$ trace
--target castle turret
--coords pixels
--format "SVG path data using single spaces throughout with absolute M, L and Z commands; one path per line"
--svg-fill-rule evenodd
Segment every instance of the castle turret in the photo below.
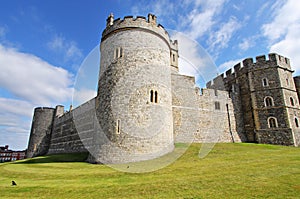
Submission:
M 174 146 L 173 135 L 172 103 L 171 86 L 171 62 L 172 50 L 169 35 L 161 25 L 157 25 L 155 16 L 150 14 L 147 21 L 145 17 L 132 18 L 132 16 L 128 16 L 123 19 L 115 19 L 112 26 L 107 26 L 102 35 L 100 48 L 101 54 L 97 101 L 96 103 L 97 115 L 101 128 L 109 140 L 109 143 L 101 145 L 99 154 L 95 158 L 97 162 L 112 163 L 117 163 L 132 162 L 150 159 L 163 155 L 173 150 Z
M 50 144 L 51 135 L 53 122 L 53 119 L 55 115 L 55 109 L 53 108 L 43 107 L 39 107 L 34 109 L 34 115 L 33 117 L 31 130 L 30 137 L 28 145 L 27 154 L 26 156 L 29 158 L 41 155 L 45 155 L 48 151 Z

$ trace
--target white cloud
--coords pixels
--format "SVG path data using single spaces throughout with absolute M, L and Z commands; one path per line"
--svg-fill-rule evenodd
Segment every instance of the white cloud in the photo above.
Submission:
M 191 76 L 195 76 L 197 84 L 201 87 L 204 87 L 206 82 L 212 78 L 218 73 L 217 68 L 211 58 L 201 45 L 187 36 L 181 33 L 173 31 L 170 38 L 178 40 L 179 62 L 179 73 L 185 75 Z
M 220 29 L 212 34 L 211 34 L 208 42 L 210 47 L 209 46 L 210 51 L 212 48 L 215 52 L 215 50 L 219 50 L 228 46 L 228 42 L 229 42 L 234 32 L 238 30 L 241 26 L 241 25 L 235 17 L 231 17 L 228 22 L 225 23 L 221 25 Z
M 42 104 L 46 105 L 52 102 L 62 102 L 70 98 L 71 94 L 70 93 L 72 81 L 72 75 L 62 68 L 53 66 L 37 57 L 33 55 L 19 52 L 15 49 L 7 48 L 0 44 L 0 86 L 15 96 L 29 101 L 36 104 Z
M 97 91 L 89 89 L 85 89 L 81 88 L 80 90 L 75 90 L 73 96 L 73 106 L 76 107 L 79 105 L 83 104 L 83 103 L 88 101 L 95 97 L 96 97 L 97 93 Z
M 300 24 L 295 24 L 291 26 L 288 31 L 284 38 L 280 41 L 276 43 L 273 44 L 270 48 L 270 52 L 275 52 L 287 57 L 291 59 L 291 64 L 293 69 L 297 71 L 299 76 L 300 70 L 300 55 L 299 57 L 300 51 L 300 39 L 299 41 L 300 35 Z
M 0 39 L 5 37 L 6 32 L 6 28 L 2 27 L 0 27 Z
M 257 37 L 255 36 L 248 38 L 244 38 L 241 43 L 238 44 L 239 49 L 242 49 L 240 50 L 245 51 L 254 46 L 255 46 L 256 42 L 257 41 L 255 41 Z
M 26 116 L 30 117 L 32 116 L 32 112 L 33 104 L 29 102 L 21 100 L 5 98 L 0 97 L 0 110 L 4 113 L 11 113 L 14 115 L 22 116 Z M 0 120 L 1 122 L 1 117 Z M 2 121 L 3 123 L 3 120 Z
M 289 0 L 285 2 L 283 2 L 280 0 L 278 0 L 274 12 L 274 16 L 275 16 L 272 22 L 267 24 L 263 25 L 262 30 L 263 30 L 263 34 L 272 41 L 279 39 L 283 36 L 286 35 L 289 30 L 289 27 L 294 24 L 300 22 L 300 15 L 299 8 L 300 10 L 300 5 L 298 0 Z M 286 3 L 283 6 L 282 3 Z
M 39 106 L 54 106 L 58 103 L 62 103 L 67 101 L 71 101 L 72 91 L 72 83 L 73 75 L 64 69 L 54 66 L 35 56 L 30 54 L 20 52 L 16 49 L 6 47 L 0 44 L 0 86 L 3 92 L 1 93 L 0 100 L 0 145 L 9 144 L 14 149 L 22 149 L 26 148 L 27 143 L 30 130 L 31 121 L 34 107 Z
M 25 149 L 27 146 L 28 138 L 30 130 L 31 122 L 32 115 L 34 106 L 28 102 L 20 100 L 0 98 L 0 107 L 1 111 L 0 116 L 0 145 L 4 145 L 9 144 L 11 148 L 19 150 Z
M 232 60 L 222 63 L 218 68 L 221 74 L 222 73 L 223 73 L 227 71 L 227 70 L 232 68 L 237 64 L 241 62 L 242 62 L 243 59 L 235 59 L 237 60 Z
M 264 13 L 266 9 L 270 9 L 271 5 L 270 4 L 274 2 L 267 2 L 263 4 L 259 9 L 256 14 L 257 19 L 258 18 L 261 17 Z
M 195 39 L 197 39 L 201 37 L 211 29 L 213 25 L 217 22 L 215 18 L 220 12 L 222 9 L 225 2 L 225 0 L 207 1 L 203 1 L 197 0 L 199 1 L 195 1 L 195 6 L 193 10 L 188 14 L 187 19 L 190 22 L 186 28 L 189 30 L 185 32 L 190 36 Z M 187 4 L 192 2 L 186 1 Z
M 152 12 L 159 17 L 159 23 L 164 24 L 164 20 L 168 20 L 168 24 L 174 24 L 179 29 L 183 31 L 193 39 L 197 39 L 201 38 L 204 34 L 208 33 L 211 29 L 218 21 L 217 16 L 221 11 L 226 0 L 216 0 L 212 1 L 194 0 L 175 1 L 167 0 L 162 0 L 160 1 L 156 1 L 149 4 L 148 1 L 141 1 L 136 5 L 132 7 L 131 11 L 136 15 L 142 12 Z
M 53 50 L 63 50 L 64 48 L 64 39 L 61 37 L 55 36 L 51 42 L 48 42 L 48 47 Z
M 232 7 L 236 10 L 239 11 L 241 10 L 241 7 L 235 4 L 234 3 Z
M 262 31 L 264 36 L 269 39 L 270 52 L 275 52 L 283 55 L 291 59 L 292 68 L 297 70 L 295 71 L 300 71 L 300 56 L 299 58 L 300 50 L 300 40 L 299 42 L 300 34 L 300 3 L 296 0 L 286 0 L 283 5 L 282 1 L 277 1 L 277 3 L 274 7 L 274 17 L 271 23 L 265 24 L 262 27 Z
M 53 38 L 50 42 L 47 43 L 48 48 L 55 52 L 62 53 L 64 57 L 64 61 L 69 61 L 73 59 L 79 60 L 78 59 L 78 58 L 82 58 L 83 55 L 81 51 L 77 46 L 76 42 L 72 41 L 67 41 L 64 37 L 55 35 Z
M 175 7 L 172 1 L 166 0 L 159 0 L 161 1 L 157 1 L 152 4 L 153 6 L 153 13 L 154 13 L 158 16 L 160 16 L 169 15 L 174 13 Z

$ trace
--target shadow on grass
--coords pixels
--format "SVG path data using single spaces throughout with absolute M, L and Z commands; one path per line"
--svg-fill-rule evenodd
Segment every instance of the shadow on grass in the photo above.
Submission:
M 41 163 L 45 163 L 64 162 L 85 162 L 88 157 L 89 152 L 86 152 L 82 153 L 77 153 L 63 154 L 59 154 L 43 156 L 39 157 L 31 158 L 15 162 L 12 164 L 30 164 Z

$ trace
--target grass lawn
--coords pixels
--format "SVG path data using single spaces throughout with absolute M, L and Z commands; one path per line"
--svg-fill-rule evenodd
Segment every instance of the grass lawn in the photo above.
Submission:
M 279 146 L 240 143 L 236 144 L 217 144 L 205 159 L 199 159 L 198 154 L 201 144 L 192 144 L 183 156 L 169 166 L 157 171 L 146 173 L 127 173 L 114 170 L 104 165 L 96 165 L 78 161 L 85 159 L 86 154 L 48 156 L 11 163 L 0 164 L 0 198 L 124 198 L 300 198 L 300 148 Z M 15 180 L 18 186 L 11 186 L 11 180 Z

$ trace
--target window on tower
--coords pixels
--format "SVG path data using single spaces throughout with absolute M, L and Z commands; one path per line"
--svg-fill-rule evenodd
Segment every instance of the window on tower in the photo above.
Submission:
M 293 97 L 290 97 L 290 102 L 291 106 L 292 106 L 296 105 L 294 104 L 294 100 Z
M 269 116 L 268 121 L 269 128 L 277 128 L 278 127 L 277 120 L 275 117 L 270 117 Z
M 267 96 L 266 98 L 265 96 L 264 103 L 265 103 L 265 107 L 275 106 L 274 105 L 273 98 L 269 96 Z
M 120 134 L 120 120 L 118 119 L 116 123 L 116 134 Z
M 150 90 L 150 102 L 154 103 L 158 103 L 158 92 L 153 90 Z
M 262 81 L 263 88 L 264 87 L 269 86 L 268 79 L 267 78 L 263 78 Z
M 114 55 L 114 59 L 117 59 L 123 56 L 123 51 L 122 47 L 117 47 L 115 50 Z
M 153 102 L 153 90 L 150 90 L 150 102 Z
M 215 104 L 215 110 L 220 110 L 220 102 L 216 101 Z
M 295 126 L 298 128 L 299 127 L 299 123 L 297 118 L 295 118 Z

